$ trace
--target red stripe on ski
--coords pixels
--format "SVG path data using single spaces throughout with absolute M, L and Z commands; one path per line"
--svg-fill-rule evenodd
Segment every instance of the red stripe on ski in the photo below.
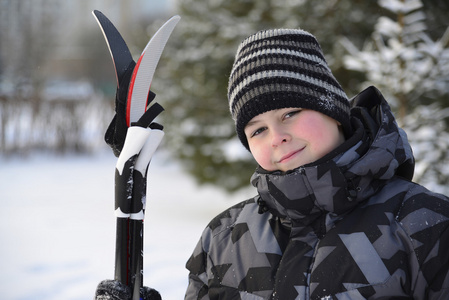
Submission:
M 144 54 L 142 54 L 137 62 L 135 67 L 129 84 L 128 91 L 127 99 L 126 118 L 126 122 L 128 127 L 130 127 L 131 126 L 130 121 L 131 103 L 132 101 L 132 94 L 134 86 L 135 81 L 137 74 L 143 55 Z M 143 111 L 142 114 L 144 113 Z

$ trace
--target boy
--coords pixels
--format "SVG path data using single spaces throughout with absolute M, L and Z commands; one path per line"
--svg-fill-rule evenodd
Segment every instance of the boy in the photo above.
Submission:
M 259 165 L 251 179 L 258 192 L 257 196 L 234 206 L 214 218 L 206 228 L 187 265 L 190 272 L 186 299 L 282 299 L 449 299 L 449 246 L 449 198 L 435 194 L 412 182 L 414 159 L 405 134 L 397 125 L 388 105 L 378 90 L 371 87 L 362 92 L 350 102 L 329 68 L 319 45 L 314 36 L 303 30 L 278 29 L 258 32 L 244 40 L 239 46 L 229 80 L 228 95 L 231 113 L 241 142 L 251 153 Z
M 414 160 L 405 133 L 397 126 L 389 107 L 378 90 L 371 86 L 353 99 L 352 108 L 344 92 L 328 67 L 318 43 L 310 33 L 300 30 L 279 29 L 258 32 L 242 42 L 238 49 L 230 77 L 228 92 L 231 113 L 241 142 L 252 154 L 259 165 L 251 180 L 259 195 L 229 209 L 211 221 L 187 264 L 190 274 L 186 299 L 449 299 L 449 247 L 449 202 L 447 197 L 435 194 L 412 182 Z

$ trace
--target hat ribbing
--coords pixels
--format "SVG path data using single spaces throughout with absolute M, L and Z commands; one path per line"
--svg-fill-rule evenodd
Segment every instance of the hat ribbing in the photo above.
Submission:
M 232 117 L 236 124 L 236 130 L 239 137 L 244 146 L 249 149 L 248 143 L 244 131 L 245 126 L 253 117 L 268 111 L 282 108 L 295 107 L 315 110 L 327 115 L 341 123 L 346 134 L 350 134 L 349 112 L 350 108 L 348 98 L 328 66 L 321 49 L 315 37 L 306 31 L 295 29 L 277 29 L 261 31 L 245 39 L 238 48 L 229 80 L 228 91 L 228 98 Z

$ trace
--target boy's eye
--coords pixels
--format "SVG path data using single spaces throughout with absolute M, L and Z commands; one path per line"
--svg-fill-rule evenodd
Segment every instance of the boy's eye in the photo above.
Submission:
M 290 111 L 286 113 L 283 117 L 283 119 L 287 119 L 292 117 L 299 113 L 300 111 L 301 113 L 301 109 L 295 109 L 297 110 Z
M 264 127 L 260 128 L 254 131 L 251 135 L 251 137 L 257 136 L 258 135 L 262 133 L 262 132 L 266 130 L 266 129 L 267 128 Z

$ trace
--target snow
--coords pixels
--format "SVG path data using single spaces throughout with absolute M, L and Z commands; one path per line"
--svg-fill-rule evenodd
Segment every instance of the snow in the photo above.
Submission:
M 421 1 L 419 0 L 410 0 L 406 1 L 400 0 L 379 0 L 378 3 L 380 6 L 392 12 L 397 13 L 405 13 L 405 14 L 417 9 L 421 8 L 423 5 Z
M 60 299 L 71 300 L 92 299 L 97 284 L 104 279 L 111 279 L 114 273 L 115 229 L 113 182 L 116 158 L 109 151 L 87 156 L 69 156 L 33 155 L 27 158 L 0 158 L 0 188 L 1 194 L 0 239 L 2 243 L 0 255 L 0 294 L 3 299 L 15 300 L 26 299 Z M 228 207 L 249 197 L 255 192 L 251 189 L 237 194 L 228 195 L 212 187 L 200 187 L 175 164 L 170 162 L 162 152 L 157 152 L 150 166 L 145 233 L 144 284 L 159 290 L 165 300 L 184 298 L 188 275 L 185 264 L 197 242 L 203 229 L 211 218 Z

